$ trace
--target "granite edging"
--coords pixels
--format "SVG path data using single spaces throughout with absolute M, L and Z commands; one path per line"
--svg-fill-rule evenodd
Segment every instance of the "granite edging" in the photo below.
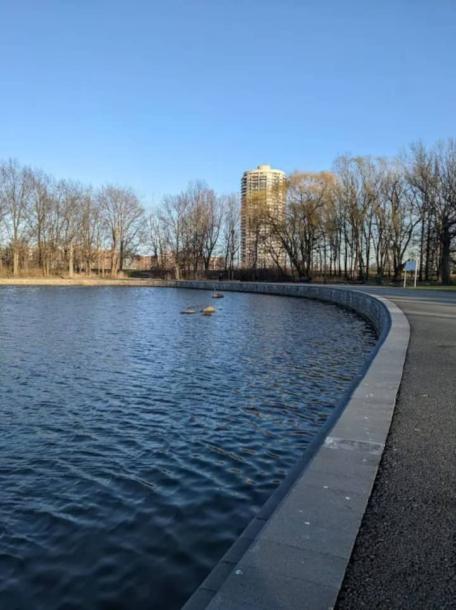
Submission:
M 185 604 L 182 610 L 306 610 L 327 610 L 334 607 L 375 479 L 388 433 L 400 384 L 410 334 L 408 321 L 400 309 L 389 300 L 345 287 L 325 285 L 254 283 L 246 282 L 162 281 L 161 286 L 227 291 L 249 292 L 309 298 L 334 303 L 352 309 L 372 322 L 378 333 L 378 341 L 368 360 L 305 453 L 239 537 Z

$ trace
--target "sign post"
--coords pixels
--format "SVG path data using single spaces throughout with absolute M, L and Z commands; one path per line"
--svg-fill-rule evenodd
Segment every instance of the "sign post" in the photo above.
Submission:
M 407 271 L 414 272 L 414 286 L 416 289 L 417 279 L 417 266 L 416 261 L 412 260 L 408 260 L 405 262 L 404 269 L 404 283 L 403 285 L 405 289 L 406 285 Z

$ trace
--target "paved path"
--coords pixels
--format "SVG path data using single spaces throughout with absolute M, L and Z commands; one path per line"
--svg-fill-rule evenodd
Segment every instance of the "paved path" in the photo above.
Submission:
M 337 610 L 379 609 L 384 610 L 429 610 L 456 609 L 456 293 L 378 288 L 369 291 L 392 299 L 406 314 L 411 325 L 411 338 L 399 396 L 390 432 L 380 467 L 338 600 Z

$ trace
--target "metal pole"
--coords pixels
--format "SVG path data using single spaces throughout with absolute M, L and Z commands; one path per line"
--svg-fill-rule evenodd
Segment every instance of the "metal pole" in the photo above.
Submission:
M 404 279 L 403 286 L 405 289 L 406 285 L 406 276 L 407 272 L 404 267 Z
M 418 287 L 417 286 L 417 275 L 418 265 L 416 260 L 415 262 L 415 266 L 414 283 L 414 288 Z

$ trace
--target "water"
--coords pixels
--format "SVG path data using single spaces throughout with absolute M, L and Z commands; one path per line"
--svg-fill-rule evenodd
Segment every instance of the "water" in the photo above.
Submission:
M 209 292 L 176 289 L 0 287 L 0 606 L 2 610 L 106 609 L 173 610 L 180 607 L 268 497 L 303 451 L 371 350 L 376 338 L 367 322 L 335 306 L 305 300 L 271 296 L 227 293 L 223 300 L 211 301 Z M 219 311 L 212 317 L 179 315 L 184 306 L 214 304 Z

